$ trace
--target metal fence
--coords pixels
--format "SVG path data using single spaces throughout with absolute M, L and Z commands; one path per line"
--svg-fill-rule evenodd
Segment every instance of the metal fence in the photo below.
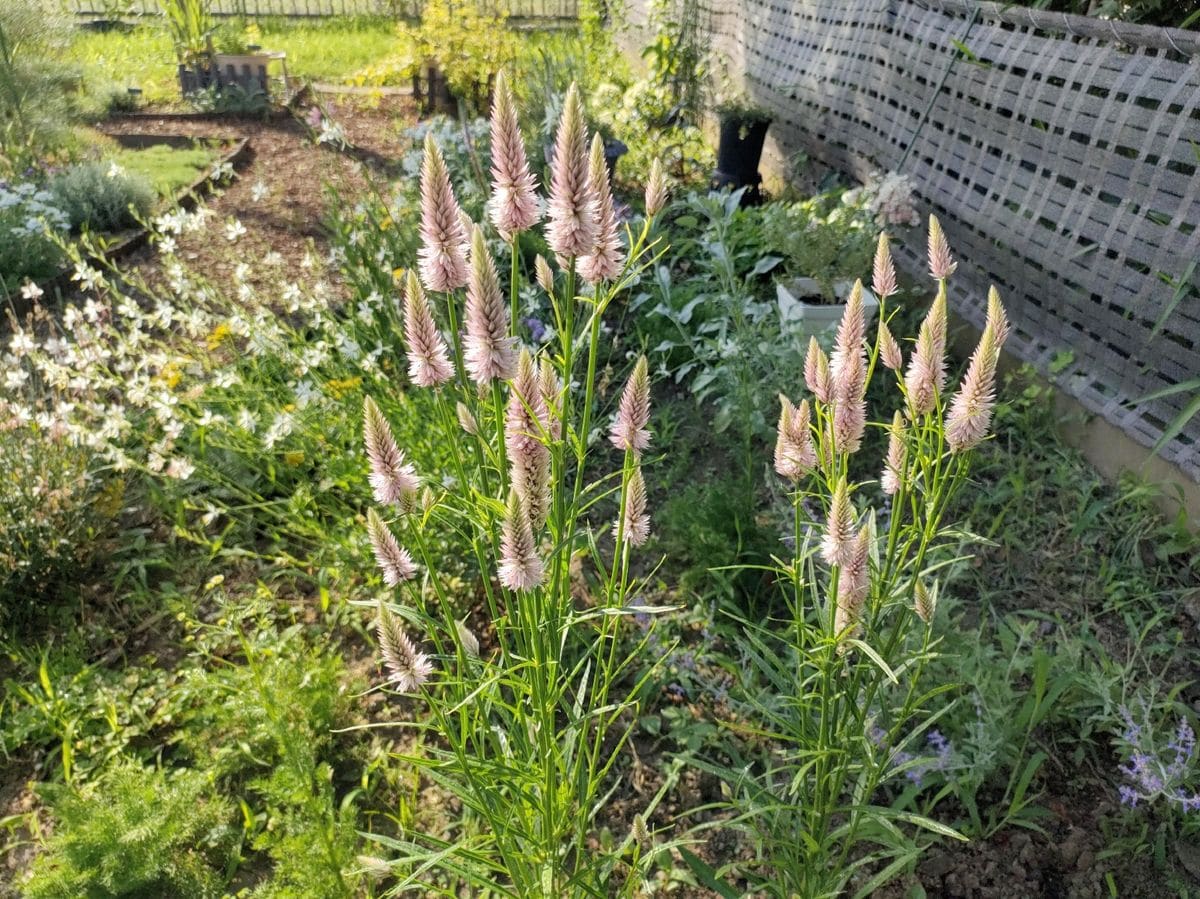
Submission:
M 899 169 L 912 177 L 927 211 L 937 212 L 962 262 L 951 296 L 956 306 L 980 324 L 987 285 L 997 285 L 1015 323 L 1011 347 L 1094 411 L 1148 446 L 1195 400 L 1196 392 L 1144 399 L 1200 375 L 1200 92 L 1200 34 L 959 0 L 701 0 L 713 41 L 755 100 L 774 111 L 773 139 L 784 154 L 805 151 L 811 158 L 861 178 L 871 170 Z M 1200 416 L 1195 416 L 1163 453 L 1200 481 Z M 922 234 L 905 237 L 901 256 L 915 272 L 924 268 Z M 645 16 L 644 0 L 629 0 L 636 15 Z
M 364 15 L 414 19 L 419 17 L 423 5 L 422 0 L 212 0 L 212 14 L 218 16 L 265 17 L 270 16 L 297 17 L 327 17 Z M 515 19 L 577 19 L 579 14 L 579 0 L 501 0 L 488 6 Z M 115 3 L 102 0 L 65 0 L 68 10 L 79 16 L 108 17 L 118 8 L 123 8 L 135 15 L 158 14 L 161 10 L 156 0 L 133 0 L 127 3 Z

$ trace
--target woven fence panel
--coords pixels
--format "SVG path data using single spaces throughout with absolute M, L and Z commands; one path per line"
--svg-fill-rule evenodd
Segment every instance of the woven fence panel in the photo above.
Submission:
M 1010 347 L 1081 401 L 1144 445 L 1152 445 L 1197 395 L 1186 392 L 1147 401 L 1143 398 L 1200 376 L 1200 176 L 1200 35 L 956 0 L 740 0 L 706 7 L 713 47 L 726 54 L 753 99 L 775 112 L 774 140 L 785 153 L 802 151 L 820 162 L 861 178 L 874 169 L 909 173 L 927 210 L 939 214 L 961 263 L 951 298 L 972 322 L 981 323 L 988 284 L 1001 290 L 1015 327 Z M 1197 415 L 1162 454 L 1200 481 L 1200 422 Z M 899 256 L 914 272 L 924 268 L 923 235 L 914 232 L 902 237 Z
M 383 16 L 411 19 L 419 18 L 423 3 L 419 0 L 212 0 L 211 10 L 214 15 L 253 17 L 284 16 L 288 17 Z M 579 14 L 579 0 L 497 0 L 486 7 L 517 19 L 577 19 Z M 108 16 L 111 5 L 101 0 L 65 0 L 68 10 L 78 16 Z M 135 15 L 156 15 L 162 12 L 157 0 L 134 0 L 129 6 Z

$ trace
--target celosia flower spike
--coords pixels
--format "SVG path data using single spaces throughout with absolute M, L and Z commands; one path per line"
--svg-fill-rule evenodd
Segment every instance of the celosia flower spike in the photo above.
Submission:
M 946 382 L 946 363 L 945 354 L 947 327 L 946 293 L 940 288 L 936 297 L 919 330 L 916 345 L 905 376 L 905 387 L 910 407 L 915 416 L 926 414 L 934 409 Z
M 832 389 L 829 364 L 824 352 L 818 343 L 814 335 L 810 340 L 807 352 L 804 371 L 805 381 L 809 390 L 819 402 L 828 404 L 832 397 Z
M 537 282 L 547 294 L 552 296 L 554 292 L 554 274 L 545 258 L 539 254 L 535 257 L 535 272 Z
M 546 238 L 551 249 L 563 260 L 588 254 L 595 247 L 597 230 L 597 211 L 589 174 L 586 129 L 582 100 L 577 86 L 573 83 L 568 90 L 556 136 L 551 172 L 550 197 Z
M 854 511 L 849 495 L 847 483 L 843 477 L 838 483 L 832 495 L 825 536 L 822 538 L 821 551 L 822 556 L 829 565 L 844 565 L 848 560 L 853 547 Z
M 404 631 L 396 617 L 390 612 L 385 604 L 380 602 L 377 631 L 381 654 L 391 674 L 390 679 L 400 693 L 414 692 L 429 679 L 433 671 L 433 666 L 428 656 L 417 649 Z
M 888 238 L 885 233 L 880 233 L 873 265 L 873 271 L 872 288 L 877 297 L 882 301 L 898 292 L 896 273 L 890 251 Z
M 518 362 L 516 374 L 512 382 L 505 424 L 506 440 L 510 463 L 513 488 L 520 500 L 533 530 L 540 530 L 548 516 L 551 500 L 551 453 L 539 436 L 546 427 L 549 416 L 530 354 L 523 348 Z
M 889 431 L 889 441 L 884 469 L 880 481 L 882 490 L 889 495 L 895 495 L 903 486 L 907 459 L 907 444 L 905 438 L 905 430 L 904 417 L 898 409 L 894 415 Z
M 501 584 L 510 590 L 519 591 L 531 590 L 541 584 L 544 574 L 543 564 L 538 556 L 529 518 L 523 504 L 515 492 L 510 494 L 502 529 L 501 558 L 498 573 Z
M 990 425 L 995 399 L 995 379 L 1000 349 L 995 332 L 998 327 L 1007 335 L 1007 320 L 997 294 L 994 303 L 990 303 L 989 318 L 979 342 L 969 362 L 967 372 L 957 394 L 953 398 L 946 416 L 945 431 L 947 441 L 953 453 L 963 452 L 976 446 L 986 435 Z
M 991 327 L 998 350 L 1002 348 L 1010 332 L 1009 322 L 998 292 L 992 285 L 989 289 L 986 325 Z
M 835 452 L 852 453 L 859 449 L 866 424 L 865 389 L 866 385 L 865 318 L 861 281 L 856 281 L 850 295 L 839 327 L 834 351 L 829 365 L 832 382 L 833 404 L 833 435 Z
M 624 517 L 613 524 L 613 535 L 615 539 L 622 538 L 632 546 L 642 546 L 649 537 L 649 516 L 647 512 L 647 499 L 645 483 L 640 465 L 635 465 L 629 479 L 624 499 Z
M 778 427 L 774 461 L 777 474 L 796 483 L 816 465 L 817 459 L 810 429 L 810 408 L 807 400 L 802 400 L 797 408 L 786 396 L 780 395 L 781 413 Z
M 652 161 L 645 189 L 645 207 L 647 216 L 654 217 L 665 208 L 669 195 L 669 190 L 665 173 L 660 160 L 657 156 Z
M 562 386 L 553 365 L 548 358 L 543 357 L 540 361 L 538 375 L 538 385 L 542 400 L 547 412 L 543 425 L 547 433 L 555 440 L 560 439 L 562 429 L 558 411 L 561 407 L 560 394 Z
M 409 376 L 416 385 L 422 387 L 436 386 L 452 379 L 454 373 L 447 346 L 435 323 L 427 298 L 415 273 L 410 269 L 407 274 L 405 287 L 404 324 Z
M 539 220 L 541 211 L 534 178 L 530 170 L 515 103 L 504 72 L 500 71 L 496 76 L 494 87 L 494 100 L 491 119 L 492 193 L 489 203 L 489 213 L 493 223 L 504 239 L 511 242 L 517 233 L 529 229 Z
M 516 338 L 508 336 L 509 317 L 500 288 L 498 276 L 481 228 L 476 226 L 472 233 L 470 275 L 467 291 L 465 333 L 463 344 L 465 365 L 472 380 L 479 385 L 488 385 L 494 380 L 506 380 L 511 378 L 516 358 L 515 348 Z
M 461 426 L 464 432 L 470 435 L 474 436 L 478 434 L 478 425 L 471 411 L 463 402 L 459 401 L 456 405 L 456 415 Z
M 939 221 L 936 216 L 931 214 L 929 220 L 928 257 L 931 275 L 939 281 L 945 281 L 955 270 L 957 265 L 952 256 L 949 245 Z
M 936 594 L 928 590 L 922 581 L 916 580 L 914 587 L 914 611 L 924 624 L 931 624 L 936 612 Z
M 376 501 L 384 505 L 395 504 L 403 511 L 410 509 L 416 501 L 420 483 L 413 466 L 406 462 L 404 454 L 397 444 L 388 422 L 370 396 L 364 398 L 364 441 L 371 468 L 370 479 Z
M 891 370 L 899 372 L 903 367 L 903 355 L 899 344 L 882 318 L 879 323 L 878 332 L 879 357 L 885 366 Z
M 591 284 L 614 279 L 620 274 L 623 266 L 623 254 L 612 197 L 603 139 L 597 133 L 593 138 L 589 159 L 589 181 L 591 193 L 596 203 L 597 225 L 594 247 L 579 259 L 579 271 L 584 280 Z
M 420 231 L 423 246 L 418 253 L 422 281 L 429 290 L 447 292 L 460 288 L 468 282 L 468 270 L 466 258 L 467 233 L 463 224 L 464 215 L 456 199 L 442 154 L 431 133 L 426 135 L 421 173 L 421 195 L 422 217 Z
M 870 529 L 864 525 L 852 540 L 848 557 L 840 572 L 838 583 L 834 626 L 836 634 L 843 639 L 855 636 L 858 632 L 863 609 L 870 587 L 869 553 L 870 545 Z
M 643 355 L 639 358 L 622 394 L 618 412 L 614 419 L 609 441 L 620 450 L 629 449 L 639 456 L 650 444 L 650 433 L 647 428 L 650 411 L 650 389 L 647 358 Z
M 383 575 L 385 584 L 389 587 L 393 587 L 415 576 L 417 568 L 410 555 L 399 543 L 390 528 L 372 507 L 367 514 L 368 532 L 377 563 Z

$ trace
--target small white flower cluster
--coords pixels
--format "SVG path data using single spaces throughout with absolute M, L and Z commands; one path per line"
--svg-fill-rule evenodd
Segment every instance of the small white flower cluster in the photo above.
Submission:
M 40 189 L 30 181 L 16 184 L 0 184 L 0 213 L 4 213 L 3 220 L 8 226 L 9 236 L 20 239 L 42 234 L 46 227 L 61 233 L 69 232 L 70 224 L 66 213 L 55 205 L 56 199 L 50 192 Z
M 846 192 L 842 201 L 848 205 L 862 205 L 874 218 L 876 225 L 882 228 L 889 226 L 913 227 L 921 224 L 921 216 L 916 207 L 913 185 L 908 176 L 894 171 L 885 174 L 878 172 L 871 173 L 862 187 Z

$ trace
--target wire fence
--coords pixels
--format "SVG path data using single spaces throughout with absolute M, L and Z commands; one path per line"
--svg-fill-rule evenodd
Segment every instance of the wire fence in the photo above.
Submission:
M 408 19 L 419 18 L 423 4 L 422 0 L 212 0 L 213 16 L 240 17 L 266 17 L 327 18 L 339 16 L 381 16 Z M 487 7 L 515 19 L 552 20 L 573 20 L 579 18 L 579 0 L 501 0 Z M 155 0 L 65 0 L 67 8 L 73 14 L 84 17 L 111 18 L 158 14 L 161 9 Z

